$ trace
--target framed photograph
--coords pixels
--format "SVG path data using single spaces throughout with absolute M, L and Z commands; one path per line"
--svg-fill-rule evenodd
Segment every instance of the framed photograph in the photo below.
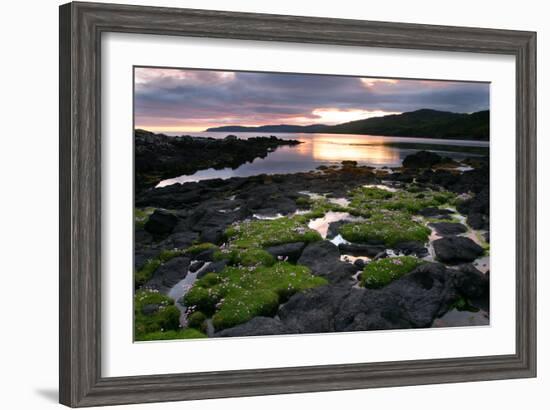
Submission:
M 71 2 L 60 7 L 60 403 L 74 407 L 534 377 L 536 373 L 536 161 L 536 33 L 504 30 Z

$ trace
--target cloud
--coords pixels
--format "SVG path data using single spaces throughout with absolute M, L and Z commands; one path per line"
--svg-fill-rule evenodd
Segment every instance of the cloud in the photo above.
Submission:
M 334 123 L 377 115 L 402 112 L 425 108 L 457 112 L 473 112 L 489 108 L 489 83 L 475 83 L 419 80 L 405 80 L 319 75 L 172 69 L 135 68 L 135 126 L 152 129 L 198 130 L 219 125 L 235 124 L 244 125 L 256 125 L 286 123 L 294 124 L 315 123 Z

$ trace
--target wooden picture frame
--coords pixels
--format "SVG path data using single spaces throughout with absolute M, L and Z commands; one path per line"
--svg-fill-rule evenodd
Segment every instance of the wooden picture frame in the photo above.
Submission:
M 60 6 L 60 381 L 60 403 L 74 407 L 290 393 L 534 377 L 536 373 L 536 34 L 532 32 L 304 17 L 89 3 L 76 2 Z M 114 32 L 360 46 L 513 55 L 516 60 L 516 176 L 517 208 L 516 319 L 516 353 L 510 355 L 319 366 L 106 378 L 101 376 L 100 292 L 101 288 L 101 112 L 100 93 L 101 34 Z

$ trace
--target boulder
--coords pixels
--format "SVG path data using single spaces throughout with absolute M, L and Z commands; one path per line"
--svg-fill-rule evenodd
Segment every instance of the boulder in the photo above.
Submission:
M 143 306 L 142 306 L 141 310 L 142 314 L 146 315 L 147 316 L 152 315 L 156 313 L 160 310 L 161 304 L 147 304 Z
M 467 222 L 472 228 L 477 229 L 489 229 L 489 216 L 484 214 L 472 212 L 468 214 L 467 218 Z
M 460 234 L 467 232 L 467 227 L 462 224 L 458 223 L 446 222 L 438 222 L 436 223 L 430 223 L 429 226 L 435 229 L 437 233 L 441 236 L 452 236 Z
M 232 337 L 251 336 L 274 335 L 285 334 L 289 332 L 280 320 L 274 318 L 258 316 L 243 324 L 231 328 L 225 329 L 219 332 L 215 333 L 214 337 Z
M 286 328 L 292 331 L 292 333 L 317 333 L 330 332 L 334 331 L 334 320 L 341 304 L 344 299 L 350 292 L 350 288 L 343 287 L 332 285 L 327 285 L 301 292 L 294 295 L 279 309 L 278 315 Z
M 344 220 L 339 220 L 341 221 L 337 221 L 329 223 L 327 231 L 327 239 L 331 239 L 339 235 L 339 231 L 342 225 L 343 225 L 348 222 Z
M 432 242 L 437 259 L 445 263 L 452 264 L 456 264 L 475 261 L 474 260 L 484 254 L 483 248 L 469 238 L 456 236 L 451 236 L 449 237 L 445 237 Z
M 326 240 L 309 244 L 304 250 L 298 260 L 298 264 L 304 265 L 311 269 L 312 274 L 324 277 L 332 283 L 339 283 L 349 281 L 352 275 L 357 272 L 357 268 L 353 264 L 340 261 L 340 253 L 337 246 L 331 242 Z
M 353 263 L 359 270 L 363 270 L 366 265 L 365 261 L 362 259 L 356 259 Z
M 414 154 L 407 155 L 403 161 L 403 168 L 430 168 L 434 165 L 439 163 L 442 161 L 442 157 L 435 153 L 428 151 L 419 151 Z
M 342 243 L 338 245 L 338 248 L 342 254 L 346 254 L 354 256 L 364 256 L 373 257 L 385 250 L 385 246 L 381 245 L 360 244 L 350 243 Z
M 414 255 L 420 258 L 427 256 L 429 252 L 422 242 L 414 241 L 407 241 L 405 242 L 401 242 L 396 244 L 393 249 L 405 255 Z
M 148 232 L 156 236 L 163 236 L 168 234 L 172 232 L 178 221 L 178 218 L 173 214 L 166 211 L 157 209 L 153 213 L 145 224 L 144 229 Z
M 422 208 L 418 213 L 418 214 L 425 217 L 436 218 L 440 218 L 442 219 L 454 213 L 452 210 L 440 208 L 432 207 Z
M 192 262 L 189 267 L 189 272 L 193 272 L 193 273 L 197 271 L 203 267 L 205 263 L 205 261 L 201 260 L 197 260 L 193 262 Z
M 214 273 L 218 273 L 222 271 L 227 265 L 228 261 L 226 260 L 219 260 L 221 261 L 216 261 L 209 264 L 207 269 L 204 269 L 198 273 L 197 278 L 199 279 L 203 277 L 208 273 L 212 272 Z
M 342 331 L 393 329 L 429 327 L 435 318 L 446 312 L 451 303 L 456 300 L 457 294 L 453 286 L 452 276 L 443 264 L 433 263 L 426 263 L 419 266 L 410 273 L 379 290 L 369 289 L 353 289 L 350 293 L 342 302 L 335 318 L 335 331 Z
M 141 250 L 136 250 L 134 253 L 134 267 L 136 271 L 140 270 L 143 268 L 147 261 L 157 257 L 159 253 L 159 251 L 154 249 L 139 249 Z
M 489 295 L 489 277 L 478 270 L 472 264 L 468 264 L 457 267 L 459 268 L 454 274 L 454 281 L 455 287 L 460 294 L 473 301 L 478 300 L 486 300 L 488 303 Z
M 304 242 L 296 242 L 292 243 L 288 243 L 280 245 L 269 247 L 265 250 L 277 259 L 283 258 L 288 258 L 288 262 L 296 263 L 300 257 L 304 248 L 306 246 Z
M 176 257 L 163 264 L 154 272 L 153 276 L 145 285 L 146 288 L 152 289 L 156 289 L 163 293 L 167 293 L 172 287 L 187 276 L 190 263 L 190 259 L 186 257 Z
M 200 238 L 197 233 L 189 230 L 184 232 L 179 232 L 171 234 L 166 240 L 165 248 L 173 248 L 184 249 L 190 246 Z

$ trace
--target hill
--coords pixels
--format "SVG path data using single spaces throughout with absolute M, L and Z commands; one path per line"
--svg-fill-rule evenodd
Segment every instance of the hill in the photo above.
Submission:
M 317 124 L 306 126 L 284 125 L 266 125 L 258 127 L 229 126 L 210 128 L 205 131 L 242 132 L 255 132 L 322 133 L 345 134 L 364 134 L 390 136 L 415 137 L 450 139 L 489 140 L 489 110 L 469 114 L 448 112 L 426 109 L 421 110 L 354 121 L 331 126 Z

